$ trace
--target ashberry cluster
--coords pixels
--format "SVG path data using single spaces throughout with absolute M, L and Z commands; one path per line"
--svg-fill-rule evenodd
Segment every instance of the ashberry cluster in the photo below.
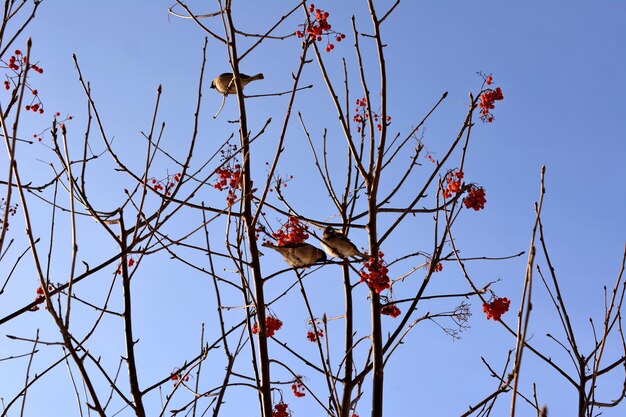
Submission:
M 12 76 L 8 76 L 9 79 L 3 82 L 4 88 L 6 90 L 11 90 L 11 83 L 9 80 L 13 80 L 13 85 L 17 85 L 23 71 L 28 68 L 40 74 L 43 74 L 43 69 L 35 64 L 29 64 L 29 59 L 19 50 L 15 50 L 13 55 L 10 58 L 5 67 L 15 72 Z M 32 93 L 34 97 L 28 105 L 25 105 L 25 110 L 43 114 L 44 112 L 42 103 L 38 96 L 38 91 L 31 88 L 27 81 L 26 86 Z
M 272 413 L 272 417 L 290 417 L 292 414 L 288 407 L 288 404 L 285 403 L 281 401 L 280 403 L 276 404 L 275 403 L 274 409 Z
M 302 243 L 309 238 L 308 230 L 308 226 L 300 222 L 298 218 L 290 216 L 285 224 L 276 232 L 272 233 L 272 236 L 277 240 L 277 246 L 283 246 L 289 244 L 295 244 Z
M 384 260 L 384 254 L 379 251 L 377 258 L 371 257 L 364 262 L 364 267 L 360 272 L 360 282 L 366 282 L 370 289 L 374 290 L 378 295 L 384 290 L 390 288 L 390 280 L 388 276 L 388 268 L 386 263 Z
M 443 191 L 443 195 L 444 199 L 448 199 L 457 194 L 461 189 L 461 185 L 464 174 L 461 170 L 457 170 L 449 173 L 446 177 L 446 187 Z
M 463 202 L 468 209 L 471 208 L 477 211 L 483 209 L 486 202 L 485 191 L 483 187 L 472 186 L 468 191 L 468 195 L 464 198 Z
M 220 151 L 222 164 L 215 172 L 219 178 L 212 186 L 220 191 L 227 189 L 228 193 L 226 200 L 229 207 L 233 205 L 236 200 L 236 189 L 241 188 L 241 165 L 233 158 L 233 154 L 237 152 L 237 145 L 230 145 Z
M 306 395 L 305 390 L 305 388 L 300 378 L 301 377 L 297 377 L 295 382 L 292 385 L 292 390 L 295 396 L 299 398 L 303 397 Z
M 321 329 L 320 328 L 317 332 L 317 333 L 312 330 L 309 330 L 307 333 L 307 339 L 311 342 L 315 342 L 320 338 L 324 336 L 324 331 Z
M 328 22 L 329 12 L 320 9 L 316 9 L 314 4 L 311 4 L 308 9 L 310 17 L 305 24 L 299 25 L 304 29 L 295 31 L 296 38 L 306 38 L 312 42 L 321 41 L 325 35 L 328 41 L 325 49 L 328 53 L 334 49 L 334 44 L 330 42 L 331 36 L 335 39 L 336 42 L 341 42 L 347 35 L 333 31 L 332 32 L 332 27 Z
M 395 318 L 397 317 L 401 314 L 401 310 L 394 304 L 389 304 L 384 306 L 383 306 L 381 310 L 381 314 L 392 316 L 390 317 Z
M 358 124 L 357 128 L 357 132 L 360 133 L 364 130 L 366 124 L 369 117 L 369 110 L 367 100 L 368 99 L 364 97 L 364 98 L 356 100 L 355 116 L 353 117 L 353 121 Z M 372 116 L 379 132 L 382 130 L 382 123 L 381 116 L 377 113 L 373 111 Z M 386 116 L 386 125 L 389 125 L 391 121 L 391 116 Z
M 36 289 L 36 293 L 35 302 L 37 302 L 37 304 L 41 304 L 44 302 L 45 298 L 45 294 L 44 290 L 41 286 Z M 36 306 L 31 307 L 30 311 L 37 311 L 40 309 L 38 305 L 34 305 Z M 49 288 L 49 291 L 53 289 Z
M 482 121 L 492 123 L 495 117 L 491 114 L 491 110 L 495 108 L 494 102 L 499 100 L 503 100 L 503 94 L 501 88 L 497 86 L 496 90 L 489 88 L 480 95 L 480 101 L 477 106 L 482 110 L 480 112 Z M 491 75 L 484 78 L 486 85 L 490 85 L 493 83 L 493 79 Z M 484 77 L 483 73 L 479 74 Z
M 487 315 L 487 319 L 492 319 L 495 321 L 500 321 L 502 315 L 509 310 L 510 302 L 508 298 L 504 297 L 502 298 L 496 297 L 491 302 L 483 304 L 483 310 Z
M 177 381 L 182 380 L 185 382 L 189 381 L 189 375 L 182 376 L 180 371 L 175 371 L 177 372 L 172 372 L 170 375 L 170 380 L 177 382 Z
M 167 196 L 171 196 L 171 191 L 174 187 L 181 179 L 181 173 L 175 173 L 170 179 L 169 175 L 168 178 L 164 180 L 158 180 L 154 178 L 150 180 L 153 190 L 157 192 L 164 191 Z
M 274 316 L 270 315 L 266 317 L 266 337 L 272 337 L 275 333 L 277 331 L 282 327 L 282 321 Z M 252 334 L 258 334 L 258 326 L 255 322 L 252 329 Z

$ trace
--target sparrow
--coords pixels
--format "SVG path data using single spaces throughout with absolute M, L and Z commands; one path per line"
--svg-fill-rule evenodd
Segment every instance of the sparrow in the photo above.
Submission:
M 345 259 L 354 256 L 352 257 L 366 258 L 367 256 L 359 251 L 355 245 L 341 232 L 329 226 L 324 229 L 323 236 L 321 242 L 324 249 L 331 257 L 339 257 Z
M 232 94 L 236 94 L 236 89 L 234 77 L 232 73 L 222 73 L 213 80 L 210 87 L 216 89 L 220 93 L 224 95 Z M 256 80 L 265 79 L 262 73 L 251 76 L 241 73 L 240 72 L 240 77 L 242 88 L 252 81 Z
M 291 266 L 296 268 L 303 267 L 308 267 L 318 262 L 324 262 L 327 258 L 326 254 L 318 248 L 308 243 L 292 243 L 281 246 L 277 246 L 269 242 L 264 242 L 262 246 L 270 248 L 281 254 L 286 262 Z

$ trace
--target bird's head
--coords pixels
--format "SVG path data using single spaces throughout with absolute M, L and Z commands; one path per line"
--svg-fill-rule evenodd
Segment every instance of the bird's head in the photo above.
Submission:
M 336 233 L 335 229 L 329 226 L 324 229 L 323 236 L 325 239 L 328 238 L 332 237 L 336 235 Z
M 215 81 L 212 81 L 210 87 L 210 88 L 214 89 L 216 88 L 215 83 Z

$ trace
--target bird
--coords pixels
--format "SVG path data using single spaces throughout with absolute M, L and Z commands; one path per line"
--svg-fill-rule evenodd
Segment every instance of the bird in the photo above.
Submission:
M 223 73 L 213 79 L 210 88 L 216 89 L 220 93 L 224 95 L 232 94 L 236 94 L 236 87 L 234 77 L 232 73 Z M 256 80 L 265 79 L 262 73 L 251 76 L 241 73 L 239 74 L 242 88 L 252 81 Z
M 328 225 L 324 230 L 321 242 L 323 247 L 327 254 L 333 257 L 339 257 L 343 259 L 346 259 L 350 257 L 366 258 L 367 256 L 358 250 L 356 246 L 341 232 L 336 230 Z
M 297 268 L 301 267 L 306 268 L 318 262 L 325 262 L 327 259 L 326 253 L 320 249 L 308 243 L 291 243 L 281 246 L 277 246 L 269 242 L 264 242 L 262 246 L 270 248 L 281 254 L 286 262 L 291 266 Z

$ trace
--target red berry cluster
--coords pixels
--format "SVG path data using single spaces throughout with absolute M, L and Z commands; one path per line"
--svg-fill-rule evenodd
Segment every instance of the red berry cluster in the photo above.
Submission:
M 292 389 L 295 396 L 299 398 L 304 397 L 306 394 L 304 385 L 299 377 L 297 377 L 295 382 L 292 385 Z
M 19 82 L 18 78 L 21 76 L 21 72 L 28 67 L 39 74 L 43 73 L 43 69 L 35 64 L 29 64 L 28 57 L 24 55 L 20 50 L 15 50 L 13 55 L 10 57 L 6 67 L 14 71 L 16 74 L 8 78 L 13 80 L 14 85 Z M 26 87 L 34 94 L 30 104 L 25 106 L 26 111 L 32 111 L 40 114 L 44 114 L 44 111 L 42 103 L 38 96 L 38 91 L 31 88 L 27 82 Z M 11 82 L 8 80 L 4 80 L 4 86 L 5 90 L 10 90 L 11 86 Z
M 457 170 L 449 173 L 446 177 L 446 187 L 443 192 L 444 199 L 450 198 L 461 190 L 461 185 L 464 174 L 461 170 Z
M 169 175 L 166 180 L 158 180 L 154 178 L 151 179 L 152 189 L 157 192 L 165 190 L 167 196 L 171 196 L 171 191 L 178 182 L 180 182 L 182 174 L 180 173 L 175 173 L 170 179 Z
M 486 202 L 485 191 L 483 187 L 472 186 L 468 191 L 468 195 L 464 198 L 463 202 L 468 209 L 471 208 L 477 211 L 483 209 Z
M 394 304 L 388 305 L 390 304 L 383 306 L 381 310 L 381 314 L 386 315 L 388 315 L 394 318 L 398 317 L 401 313 L 401 310 Z
M 37 304 L 41 304 L 44 302 L 45 298 L 45 294 L 44 290 L 41 286 L 36 289 L 36 293 L 35 302 L 37 302 Z M 30 310 L 31 311 L 37 311 L 40 309 L 38 305 L 34 305 Z M 49 287 L 49 292 L 53 289 Z M 47 309 L 47 305 L 45 308 Z
M 277 232 L 272 233 L 272 236 L 277 240 L 277 246 L 282 246 L 290 244 L 297 244 L 302 243 L 309 238 L 308 230 L 308 226 L 300 222 L 298 218 L 290 216 L 285 224 L 284 223 Z
M 272 337 L 275 333 L 277 331 L 282 327 L 282 321 L 274 316 L 270 315 L 266 317 L 266 337 Z M 252 334 L 258 334 L 258 326 L 255 322 L 252 329 Z
M 237 145 L 229 145 L 224 149 L 220 150 L 222 165 L 214 172 L 219 176 L 219 180 L 212 186 L 220 191 L 227 189 L 228 193 L 226 200 L 229 207 L 233 205 L 236 200 L 236 189 L 241 187 L 240 181 L 241 179 L 241 166 L 233 156 L 237 151 Z
M 317 332 L 317 333 L 312 330 L 309 330 L 307 333 L 307 339 L 311 342 L 315 342 L 320 338 L 324 336 L 324 331 L 321 329 L 320 328 Z
M 236 199 L 236 189 L 239 188 L 239 182 L 241 174 L 241 167 L 238 163 L 232 166 L 234 167 L 227 166 L 218 168 L 216 171 L 217 175 L 221 178 L 212 186 L 220 191 L 222 191 L 227 188 L 228 189 L 227 202 L 229 207 L 233 205 Z
M 502 315 L 509 310 L 510 303 L 509 299 L 505 297 L 501 298 L 496 297 L 493 301 L 483 304 L 483 312 L 487 313 L 487 319 L 492 319 L 495 321 L 500 321 Z
M 64 123 L 73 119 L 73 116 L 69 115 L 65 116 L 62 120 L 57 119 L 59 118 L 61 114 L 60 112 L 57 112 L 53 114 L 53 116 L 56 121 L 58 126 L 60 127 L 64 125 Z M 33 134 L 33 138 L 37 139 L 37 141 L 41 142 L 45 136 L 46 132 L 52 130 L 52 129 L 53 128 L 49 127 L 38 133 Z
M 43 303 L 46 298 L 43 288 L 39 287 L 35 290 L 36 297 L 35 295 L 35 303 L 36 301 L 38 305 L 39 304 Z M 31 311 L 35 311 L 39 310 L 39 306 L 32 306 L 30 310 Z
M 358 124 L 357 128 L 357 132 L 360 133 L 364 130 L 366 124 L 369 117 L 369 110 L 367 102 L 367 98 L 364 98 L 356 100 L 355 116 L 353 117 L 353 121 Z M 377 126 L 378 131 L 382 131 L 381 116 L 377 113 L 373 112 L 372 115 Z M 391 120 L 391 116 L 386 116 L 386 125 L 389 125 Z
M 272 413 L 272 417 L 290 417 L 292 414 L 288 407 L 288 404 L 287 404 L 282 401 L 281 402 L 275 405 Z
M 184 382 L 188 382 L 189 380 L 189 375 L 185 375 L 184 378 L 182 376 L 180 371 L 175 371 L 177 372 L 172 372 L 170 375 L 170 380 L 175 381 L 183 380 Z
M 341 42 L 347 35 L 340 33 L 331 30 L 332 26 L 328 22 L 329 12 L 320 9 L 316 9 L 314 4 L 311 4 L 308 9 L 311 16 L 308 22 L 299 26 L 304 28 L 295 32 L 296 37 L 301 38 L 307 37 L 312 42 L 322 40 L 322 36 L 326 36 L 328 41 L 326 48 L 325 49 L 327 53 L 334 49 L 334 44 L 330 42 L 330 37 L 334 36 L 336 42 Z
M 370 289 L 374 290 L 378 295 L 384 290 L 390 288 L 387 265 L 383 258 L 384 254 L 379 251 L 377 259 L 373 257 L 369 257 L 369 259 L 364 262 L 364 267 L 360 272 L 360 282 L 366 282 Z
M 503 94 L 501 89 L 502 88 L 498 87 L 494 90 L 490 88 L 484 91 L 480 96 L 480 101 L 478 106 L 481 110 L 481 120 L 486 121 L 490 123 L 494 121 L 494 117 L 491 113 L 491 110 L 495 108 L 494 102 L 499 100 L 503 100 Z M 493 80 L 491 76 L 489 76 L 485 79 L 485 83 L 488 85 L 492 84 Z
M 432 268 L 432 271 L 435 272 L 440 272 L 444 269 L 443 268 L 441 261 L 434 265 L 432 265 L 432 261 L 430 264 L 429 262 L 429 268 Z

